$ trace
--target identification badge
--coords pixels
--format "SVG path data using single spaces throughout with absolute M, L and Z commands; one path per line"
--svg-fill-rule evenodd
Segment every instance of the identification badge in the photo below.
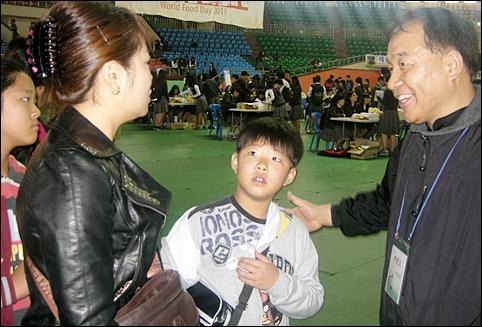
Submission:
M 385 286 L 385 291 L 392 299 L 399 306 L 400 297 L 404 280 L 406 269 L 407 260 L 409 252 L 409 246 L 406 242 L 401 239 L 394 239 L 391 253 L 390 257 L 390 261 Z

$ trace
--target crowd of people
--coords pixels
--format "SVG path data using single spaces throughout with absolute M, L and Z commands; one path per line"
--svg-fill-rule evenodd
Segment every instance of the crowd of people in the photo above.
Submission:
M 189 72 L 185 74 L 184 83 L 182 91 L 177 85 L 173 85 L 170 91 L 166 91 L 166 73 L 162 69 L 153 74 L 151 100 L 152 112 L 156 113 L 155 130 L 165 129 L 165 124 L 172 121 L 173 117 L 178 117 L 174 120 L 181 122 L 187 122 L 190 115 L 196 115 L 196 129 L 202 129 L 213 128 L 210 106 L 212 104 L 221 104 L 219 115 L 221 123 L 234 128 L 231 136 L 235 137 L 235 130 L 250 119 L 256 117 L 246 117 L 243 121 L 232 125 L 232 116 L 227 110 L 236 107 L 237 103 L 242 102 L 246 103 L 261 102 L 273 108 L 273 117 L 291 121 L 297 131 L 300 132 L 300 122 L 303 118 L 302 93 L 301 86 L 297 77 L 290 77 L 290 70 L 278 70 L 274 72 L 267 72 L 260 78 L 256 75 L 250 76 L 247 71 L 242 71 L 240 75 L 236 74 L 231 75 L 229 81 L 222 80 L 213 67 L 213 72 L 196 75 Z M 176 106 L 169 109 L 164 103 L 173 97 L 185 97 L 190 96 L 195 102 L 196 106 Z M 235 113 L 236 117 L 240 118 L 239 113 Z
M 361 84 L 363 80 L 359 75 L 356 79 L 357 84 L 354 88 L 350 75 L 346 75 L 346 79 L 339 77 L 335 79 L 334 75 L 330 75 L 322 84 L 320 75 L 315 75 L 309 88 L 306 94 L 307 105 L 306 114 L 308 117 L 308 128 L 307 133 L 313 133 L 313 121 L 311 115 L 312 112 L 317 112 L 321 114 L 322 118 L 318 123 L 319 129 L 318 133 L 319 137 L 329 143 L 334 142 L 333 150 L 338 151 L 342 150 L 344 143 L 352 138 L 371 138 L 378 130 L 378 124 L 373 123 L 363 124 L 363 127 L 358 129 L 356 135 L 353 135 L 355 130 L 354 123 L 345 123 L 338 121 L 331 120 L 332 117 L 350 117 L 354 114 L 368 113 L 370 107 L 369 103 L 370 95 L 370 91 L 369 84 L 365 86 Z M 397 130 L 392 125 L 389 134 L 394 136 L 399 133 L 399 126 Z M 384 80 L 385 76 L 380 76 L 379 80 Z M 398 108 L 395 102 L 395 114 Z
M 287 196 L 295 208 L 283 208 L 272 201 L 280 190 L 294 182 L 304 149 L 299 127 L 302 91 L 298 79 L 283 71 L 263 74 L 259 81 L 243 71 L 239 77 L 234 75 L 223 92 L 227 103 L 259 101 L 273 106 L 273 116 L 243 122 L 230 163 L 238 184 L 236 192 L 214 202 L 187 209 L 158 247 L 158 242 L 173 194 L 113 144 L 120 125 L 147 114 L 149 103 L 156 99 L 156 111 L 167 116 L 165 99 L 172 95 L 189 95 L 199 99 L 195 109 L 199 127 L 207 118 L 207 105 L 218 102 L 221 92 L 215 76 L 186 75 L 185 90 L 174 88 L 167 92 L 164 72 L 153 78 L 149 65 L 153 47 L 147 23 L 132 11 L 104 2 L 58 1 L 46 11 L 32 31 L 22 55 L 2 59 L 1 81 L 2 183 L 2 325 L 116 325 L 115 315 L 147 281 L 147 272 L 155 256 L 160 256 L 165 268 L 178 269 L 185 289 L 201 282 L 234 309 L 244 284 L 256 288 L 240 321 L 240 325 L 289 325 L 289 319 L 305 319 L 317 313 L 325 302 L 325 291 L 319 279 L 318 254 L 309 233 L 326 226 L 336 226 L 347 236 L 387 231 L 379 317 L 381 325 L 480 325 L 481 321 L 481 152 L 481 88 L 471 83 L 478 68 L 477 35 L 471 23 L 442 8 L 417 8 L 400 15 L 389 29 L 388 57 L 390 74 L 379 80 L 381 90 L 367 88 L 360 76 L 348 84 L 331 76 L 323 85 L 318 74 L 307 92 L 310 109 L 328 117 L 362 111 L 375 102 L 386 109 L 387 125 L 380 121 L 378 132 L 389 135 L 395 122 L 390 111 L 400 106 L 412 131 L 395 146 L 390 145 L 390 156 L 382 182 L 372 191 L 360 193 L 334 204 L 315 205 L 288 192 Z M 32 268 L 41 272 L 49 282 L 52 296 L 60 316 L 56 318 L 33 279 Z M 320 134 L 341 146 L 338 127 L 325 118 Z M 23 164 L 11 154 L 14 148 L 37 143 Z M 42 133 L 39 107 L 48 104 L 51 114 L 47 134 Z M 17 316 L 12 305 L 28 297 L 30 305 Z M 218 228 L 205 228 L 215 220 Z M 227 121 L 225 104 L 220 113 Z M 24 251 L 13 257 L 14 248 Z

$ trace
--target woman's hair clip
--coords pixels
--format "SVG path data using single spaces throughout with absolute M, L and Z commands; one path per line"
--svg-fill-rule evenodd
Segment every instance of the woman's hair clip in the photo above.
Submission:
M 50 21 L 48 22 L 41 22 L 36 24 L 35 28 L 30 30 L 29 35 L 26 42 L 27 46 L 26 53 L 27 51 L 27 59 L 29 66 L 38 80 L 52 75 L 58 71 L 58 59 L 57 61 L 58 47 L 57 40 L 58 24 L 54 21 Z

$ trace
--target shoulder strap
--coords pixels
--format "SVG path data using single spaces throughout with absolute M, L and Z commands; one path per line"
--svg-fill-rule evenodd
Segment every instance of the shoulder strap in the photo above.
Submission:
M 253 287 L 245 284 L 240 295 L 238 299 L 237 305 L 229 321 L 228 326 L 237 326 L 243 312 L 247 308 L 247 303 L 249 299 L 253 289 Z M 280 210 L 280 225 L 276 237 L 278 238 L 285 230 L 288 226 L 290 219 Z M 262 253 L 265 257 L 269 250 L 269 245 Z
M 245 284 L 240 295 L 238 299 L 237 305 L 229 321 L 228 326 L 237 326 L 243 312 L 246 308 L 247 307 L 247 303 L 249 299 L 253 289 L 253 287 L 246 284 Z M 266 255 L 269 249 L 269 247 L 267 247 L 261 254 Z
M 33 279 L 37 287 L 41 293 L 49 308 L 54 315 L 57 321 L 61 322 L 60 321 L 58 313 L 58 308 L 53 298 L 49 282 L 33 263 L 28 255 L 25 260 L 25 261 L 29 269 Z

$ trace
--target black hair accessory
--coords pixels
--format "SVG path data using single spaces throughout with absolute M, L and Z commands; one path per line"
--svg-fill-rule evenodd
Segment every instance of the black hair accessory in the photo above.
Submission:
M 27 46 L 26 53 L 27 51 L 27 60 L 30 68 L 38 80 L 52 75 L 59 70 L 58 69 L 57 55 L 58 51 L 57 38 L 58 26 L 55 21 L 50 21 L 48 22 L 41 22 L 36 24 L 35 28 L 30 30 L 29 35 L 26 42 Z

